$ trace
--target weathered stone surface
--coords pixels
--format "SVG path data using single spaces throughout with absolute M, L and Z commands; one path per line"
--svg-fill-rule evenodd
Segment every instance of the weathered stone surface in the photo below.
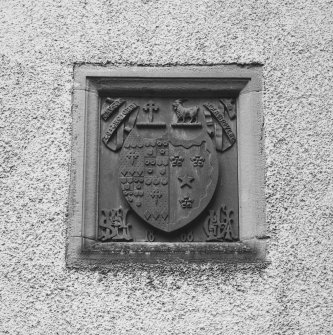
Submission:
M 324 0 L 283 2 L 267 1 L 110 1 L 48 1 L 38 2 L 17 0 L 1 2 L 1 49 L 0 80 L 1 102 L 0 124 L 1 128 L 0 173 L 1 229 L 0 332 L 6 334 L 195 334 L 330 334 L 332 330 L 333 281 L 332 242 L 333 231 L 332 218 L 333 189 L 332 185 L 332 63 L 332 3 Z M 65 240 L 70 157 L 71 115 L 72 63 L 76 61 L 136 65 L 170 65 L 238 63 L 264 63 L 264 97 L 267 217 L 270 237 L 269 252 L 270 266 L 263 270 L 250 265 L 227 266 L 219 265 L 128 266 L 116 266 L 108 273 L 92 271 L 69 270 L 65 268 Z

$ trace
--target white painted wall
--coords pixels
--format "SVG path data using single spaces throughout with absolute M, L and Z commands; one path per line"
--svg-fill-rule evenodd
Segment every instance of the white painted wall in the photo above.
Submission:
M 333 99 L 332 62 L 332 2 L 328 0 L 306 1 L 195 0 L 191 1 L 67 0 L 2 0 L 0 4 L 0 195 L 0 272 L 0 334 L 215 334 L 266 334 L 331 334 L 333 330 L 333 253 L 332 119 Z M 69 184 L 71 129 L 71 100 L 73 62 L 90 62 L 129 65 L 168 65 L 240 63 L 264 63 L 264 99 L 267 215 L 270 237 L 268 257 L 272 264 L 264 270 L 251 266 L 198 265 L 150 266 L 143 265 L 116 266 L 112 272 L 106 273 L 65 269 L 66 214 Z

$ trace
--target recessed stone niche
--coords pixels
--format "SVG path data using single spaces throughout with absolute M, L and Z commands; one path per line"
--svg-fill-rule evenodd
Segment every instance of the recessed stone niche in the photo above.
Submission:
M 207 67 L 141 67 L 121 68 L 92 65 L 78 65 L 74 69 L 72 164 L 67 262 L 68 266 L 87 265 L 111 265 L 115 262 L 177 262 L 181 261 L 204 262 L 265 262 L 265 225 L 262 118 L 261 95 L 261 68 L 231 65 Z

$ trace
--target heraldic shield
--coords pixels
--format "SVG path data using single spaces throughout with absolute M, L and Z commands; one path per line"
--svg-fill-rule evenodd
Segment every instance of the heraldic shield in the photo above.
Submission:
M 119 169 L 119 174 L 122 192 L 130 207 L 146 222 L 156 228 L 165 232 L 173 232 L 192 222 L 202 213 L 213 197 L 218 182 L 218 164 L 215 147 L 206 131 L 202 131 L 199 136 L 194 139 L 175 138 L 167 132 L 156 138 L 148 137 L 146 133 L 140 133 L 140 129 L 134 127 L 126 139 L 120 154 Z

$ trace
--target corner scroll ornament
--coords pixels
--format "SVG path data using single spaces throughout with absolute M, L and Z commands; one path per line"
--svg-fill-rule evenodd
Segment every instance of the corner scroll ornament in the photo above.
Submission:
M 233 99 L 219 99 L 219 102 L 222 104 L 230 119 L 232 120 L 236 118 L 236 101 Z
M 223 152 L 233 146 L 236 141 L 236 137 L 234 133 L 226 119 L 225 115 L 226 113 L 231 121 L 236 118 L 235 103 L 234 99 L 219 99 L 219 101 L 222 106 L 223 110 L 221 111 L 218 107 L 213 104 L 209 102 L 202 104 L 206 109 L 204 112 L 206 124 L 207 132 L 210 137 L 214 137 L 215 145 L 217 151 Z
M 102 113 L 101 115 L 104 121 L 106 121 L 111 117 L 113 113 L 121 107 L 125 102 L 126 101 L 120 98 L 114 100 L 110 98 L 106 98 L 105 102 L 103 105 L 102 109 Z
M 134 103 L 130 103 L 117 114 L 108 126 L 108 128 L 104 135 L 102 139 L 103 143 L 112 151 L 118 151 L 122 147 L 124 140 L 124 132 L 130 132 L 133 128 L 136 121 L 137 115 L 137 109 L 140 107 Z M 123 106 L 127 102 L 120 98 L 114 100 L 107 97 L 102 107 L 101 116 L 105 122 Z M 124 125 L 125 121 L 128 123 Z M 131 113 L 135 111 L 135 113 Z
M 210 210 L 209 215 L 206 219 L 204 225 L 204 231 L 207 236 L 207 242 L 211 241 L 212 242 L 218 242 L 229 241 L 227 242 L 233 241 L 233 233 L 232 226 L 234 222 L 232 218 L 233 210 L 228 210 L 226 205 L 222 205 L 219 210 Z
M 127 217 L 128 209 L 124 209 L 120 206 L 119 208 L 108 210 L 101 210 L 101 216 L 99 224 L 99 240 L 103 241 L 103 242 L 111 240 L 112 241 L 132 241 L 133 239 L 131 235 L 130 230 L 131 224 L 127 222 Z

